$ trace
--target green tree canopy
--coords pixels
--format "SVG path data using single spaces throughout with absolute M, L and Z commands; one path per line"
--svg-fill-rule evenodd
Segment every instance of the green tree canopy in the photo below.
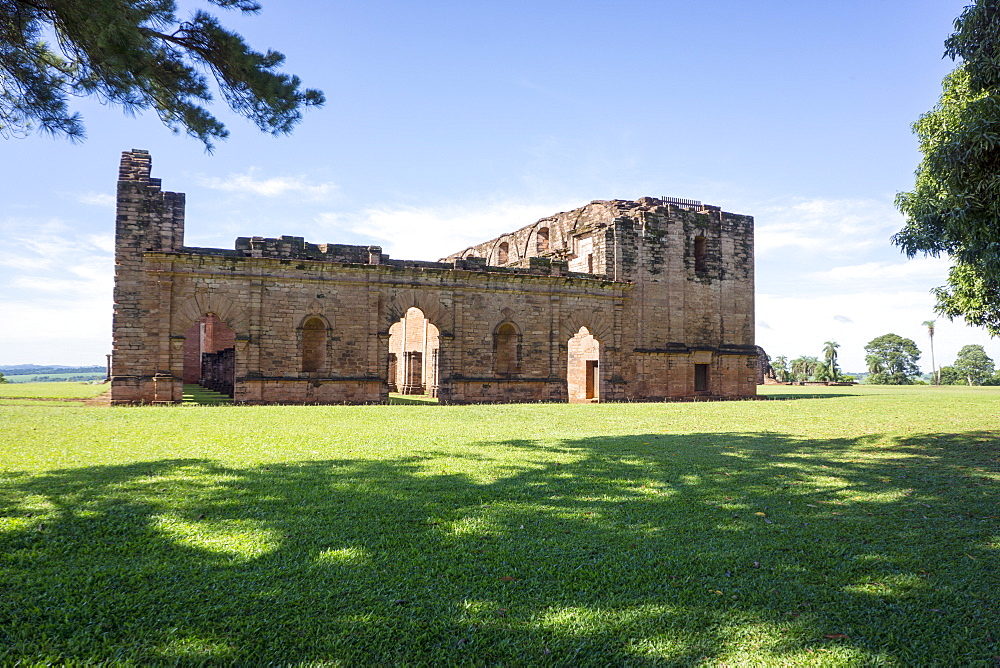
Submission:
M 986 353 L 982 345 L 973 344 L 964 346 L 959 352 L 953 367 L 963 380 L 970 385 L 981 385 L 994 375 L 994 362 Z
M 943 366 L 940 370 L 940 379 L 939 381 L 941 385 L 961 385 L 966 384 L 967 381 L 955 367 L 951 366 Z
M 977 0 L 955 21 L 956 32 L 945 42 L 946 56 L 963 61 L 945 80 L 941 99 L 933 109 L 919 118 L 913 126 L 924 158 L 917 170 L 914 191 L 897 194 L 896 205 L 906 217 L 905 227 L 892 239 L 910 258 L 919 253 L 948 255 L 956 262 L 949 273 L 947 285 L 936 289 L 937 311 L 950 318 L 961 316 L 969 323 L 985 327 L 992 335 L 1000 335 L 1000 171 L 996 168 L 1000 161 L 1000 0 Z
M 797 380 L 807 380 L 813 376 L 819 363 L 818 358 L 813 356 L 801 356 L 791 361 L 791 370 Z
M 868 382 L 872 384 L 911 384 L 913 376 L 919 375 L 920 371 L 916 363 L 920 356 L 920 352 L 913 340 L 891 333 L 874 338 L 865 347 L 867 364 L 871 374 L 868 378 Z
M 301 120 L 302 108 L 324 104 L 322 91 L 301 88 L 298 77 L 278 72 L 285 56 L 275 51 L 257 52 L 250 48 L 241 36 L 224 28 L 214 16 L 198 9 L 186 20 L 177 19 L 175 0 L 0 0 L 0 135 L 10 137 L 39 131 L 80 140 L 84 135 L 83 119 L 67 105 L 70 95 L 92 95 L 104 102 L 120 106 L 128 113 L 153 109 L 168 128 L 198 138 L 211 150 L 214 140 L 227 138 L 228 130 L 203 106 L 213 99 L 207 74 L 212 77 L 231 109 L 253 121 L 263 132 L 286 134 Z M 255 15 L 261 7 L 255 0 L 207 0 L 218 7 Z M 54 46 L 45 41 L 51 36 Z
M 8 383 L 9 382 L 8 379 L 7 380 L 2 372 L 0 372 L 0 384 Z

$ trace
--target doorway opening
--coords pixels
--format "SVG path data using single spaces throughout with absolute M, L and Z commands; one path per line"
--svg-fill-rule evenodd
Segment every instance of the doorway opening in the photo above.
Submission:
M 694 390 L 697 392 L 707 392 L 709 389 L 709 364 L 695 364 L 694 367 Z
M 582 327 L 568 342 L 568 362 L 567 377 L 568 399 L 570 403 L 584 403 L 599 402 L 601 395 L 600 344 L 599 340 L 592 336 L 587 327 Z
M 234 398 L 235 370 L 235 332 L 214 313 L 209 312 L 192 325 L 185 333 L 182 380 L 186 384 L 194 384 L 230 397 Z
M 436 402 L 438 395 L 438 366 L 440 338 L 439 329 L 427 319 L 419 308 L 411 307 L 402 318 L 390 327 L 387 375 L 391 403 L 421 403 Z M 394 394 L 409 398 L 404 400 Z

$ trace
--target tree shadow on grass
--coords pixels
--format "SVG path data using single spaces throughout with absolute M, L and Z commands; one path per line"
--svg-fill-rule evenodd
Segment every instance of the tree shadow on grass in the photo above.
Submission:
M 1000 652 L 996 493 L 998 489 L 996 436 L 988 432 L 917 435 L 887 446 L 881 438 L 805 440 L 779 434 L 642 435 L 577 439 L 550 447 L 530 441 L 503 441 L 503 449 L 524 449 L 520 467 L 489 465 L 497 440 L 469 446 L 464 472 L 441 471 L 437 462 L 461 454 L 427 451 L 388 461 L 337 459 L 236 468 L 204 460 L 167 460 L 9 476 L 0 489 L 0 662 L 161 662 L 542 663 L 584 665 L 770 661 L 807 664 L 823 654 L 835 662 L 978 663 Z

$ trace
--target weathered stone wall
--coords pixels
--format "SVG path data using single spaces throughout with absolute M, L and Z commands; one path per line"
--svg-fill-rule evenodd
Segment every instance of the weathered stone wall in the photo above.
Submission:
M 528 266 L 542 258 L 566 262 L 568 271 L 588 271 L 615 281 L 629 281 L 636 286 L 622 313 L 623 345 L 632 352 L 624 361 L 625 397 L 635 400 L 705 396 L 750 396 L 756 393 L 756 349 L 754 345 L 754 296 L 753 219 L 692 201 L 643 198 L 637 201 L 595 201 L 574 211 L 559 213 L 485 243 L 472 246 L 441 261 L 482 256 L 487 263 L 494 261 L 501 242 L 509 247 L 508 266 Z M 694 364 L 709 364 L 709 390 L 693 391 Z M 547 244 L 537 243 L 540 229 L 546 232 Z M 696 259 L 698 239 L 703 253 Z
M 569 400 L 568 376 L 586 372 L 585 361 L 597 362 L 594 395 L 602 401 L 695 397 L 742 397 L 755 395 L 754 367 L 752 218 L 656 200 L 594 202 L 436 262 L 393 260 L 376 247 L 305 243 L 300 237 L 241 237 L 232 251 L 183 246 L 183 195 L 161 192 L 158 179 L 151 179 L 147 152 L 125 152 L 119 177 L 112 403 L 179 401 L 196 325 L 216 318 L 232 331 L 234 397 L 245 403 L 375 403 L 387 401 L 391 329 L 414 307 L 437 332 L 432 344 L 409 339 L 396 350 L 396 387 L 404 383 L 403 353 L 421 351 L 423 385 L 435 385 L 428 371 L 435 370 L 438 396 L 444 403 Z M 569 341 L 584 326 L 595 340 L 585 353 L 570 355 Z M 694 365 L 710 365 L 708 390 L 694 391 Z M 490 265 L 506 242 L 507 267 Z M 696 263 L 695 238 L 701 238 L 702 256 Z M 322 355 L 309 347 L 323 345 Z

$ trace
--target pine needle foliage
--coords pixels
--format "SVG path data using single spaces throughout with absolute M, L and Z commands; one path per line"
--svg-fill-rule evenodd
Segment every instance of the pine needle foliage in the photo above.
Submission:
M 81 115 L 69 107 L 70 96 L 93 96 L 107 104 L 120 106 L 128 115 L 152 109 L 174 133 L 183 132 L 201 141 L 211 151 L 215 141 L 228 137 L 228 129 L 205 108 L 213 99 L 211 82 L 233 110 L 254 122 L 261 131 L 276 135 L 288 134 L 301 119 L 303 108 L 321 106 L 325 100 L 322 91 L 302 88 L 299 77 L 278 71 L 285 57 L 277 51 L 258 52 L 251 48 L 240 35 L 223 27 L 213 15 L 199 9 L 183 20 L 178 17 L 175 0 L 0 0 L 0 135 L 10 138 L 39 132 L 81 141 L 86 136 Z M 254 0 L 207 0 L 219 8 L 257 14 L 262 6 Z

